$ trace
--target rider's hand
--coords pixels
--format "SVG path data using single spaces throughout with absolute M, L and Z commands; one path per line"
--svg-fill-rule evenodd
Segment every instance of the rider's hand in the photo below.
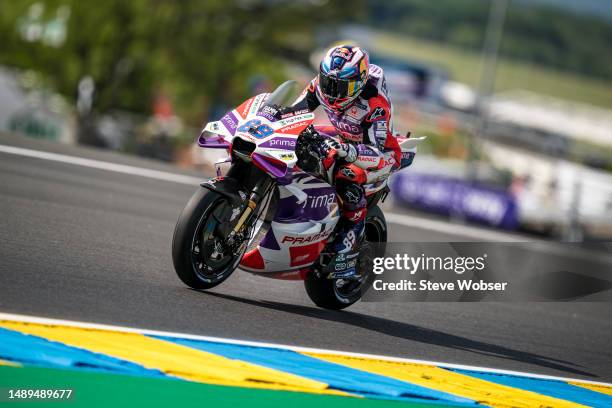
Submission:
M 354 162 L 357 158 L 357 152 L 356 148 L 352 145 L 344 143 L 341 143 L 333 139 L 325 139 L 324 143 L 328 150 L 329 151 L 333 149 L 337 157 L 341 158 L 350 163 Z
M 303 132 L 302 130 L 301 136 L 306 138 L 307 139 L 315 141 L 315 142 L 322 138 L 321 137 L 317 130 L 315 129 L 313 125 L 309 125 Z

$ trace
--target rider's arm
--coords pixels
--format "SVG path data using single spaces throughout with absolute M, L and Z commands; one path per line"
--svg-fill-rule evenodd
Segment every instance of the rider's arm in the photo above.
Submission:
M 385 156 L 385 153 L 391 152 L 393 161 L 392 168 L 399 167 L 401 160 L 401 149 L 397 140 L 392 131 L 391 118 L 391 106 L 388 100 L 385 96 L 379 94 L 368 99 L 369 111 L 362 123 L 364 144 L 358 147 L 359 156 L 365 155 L 370 156 L 375 154 L 379 159 Z
M 315 110 L 320 104 L 320 103 L 316 95 L 316 84 L 317 78 L 314 78 L 309 84 L 303 91 L 300 96 L 296 99 L 290 108 L 286 108 L 293 112 L 307 109 L 311 112 Z
M 374 86 L 363 91 L 368 93 L 366 99 L 370 109 L 361 124 L 363 131 L 363 143 L 352 145 L 327 140 L 326 142 L 331 150 L 332 155 L 336 155 L 348 162 L 355 162 L 360 168 L 387 173 L 400 166 L 401 160 L 401 149 L 398 142 L 391 129 L 391 107 L 387 98 L 378 92 Z

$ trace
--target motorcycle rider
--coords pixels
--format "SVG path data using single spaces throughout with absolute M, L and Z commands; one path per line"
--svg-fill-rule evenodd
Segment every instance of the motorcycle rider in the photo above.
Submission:
M 357 46 L 341 45 L 328 50 L 320 63 L 318 75 L 310 83 L 294 103 L 290 109 L 294 111 L 308 110 L 313 111 L 321 105 L 338 135 L 339 141 L 329 138 L 321 139 L 320 152 L 324 158 L 322 162 L 325 171 L 335 165 L 333 172 L 333 180 L 340 200 L 341 218 L 336 229 L 337 235 L 330 248 L 333 252 L 344 253 L 358 251 L 356 245 L 364 231 L 366 212 L 366 196 L 364 186 L 370 173 L 376 171 L 382 179 L 401 164 L 401 149 L 393 133 L 391 118 L 392 108 L 387 92 L 386 83 L 382 68 L 369 62 L 369 57 L 366 51 Z M 310 135 L 315 136 L 315 128 L 309 128 Z

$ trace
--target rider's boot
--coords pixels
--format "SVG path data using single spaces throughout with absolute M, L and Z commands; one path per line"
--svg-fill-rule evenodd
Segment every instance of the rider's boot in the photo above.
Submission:
M 330 269 L 331 277 L 347 279 L 357 277 L 357 270 L 356 268 L 359 255 L 359 245 L 363 236 L 365 228 L 365 221 L 352 222 L 344 218 L 341 218 L 337 227 L 337 232 L 334 241 L 328 247 L 330 252 L 335 254 L 330 263 Z

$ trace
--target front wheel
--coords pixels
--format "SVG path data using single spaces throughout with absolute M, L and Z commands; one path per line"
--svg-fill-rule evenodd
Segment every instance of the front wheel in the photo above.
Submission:
M 377 205 L 368 210 L 365 222 L 365 238 L 360 247 L 359 261 L 357 267 L 361 275 L 361 279 L 355 280 L 331 279 L 312 273 L 308 274 L 304 282 L 307 293 L 310 298 L 317 306 L 328 309 L 341 310 L 353 304 L 359 300 L 368 284 L 370 275 L 369 267 L 371 259 L 376 256 L 383 256 L 380 252 L 384 250 L 383 246 L 376 244 L 387 243 L 387 225 L 383 212 Z
M 227 198 L 208 189 L 200 188 L 194 194 L 179 217 L 174 233 L 172 245 L 172 254 L 175 271 L 182 282 L 195 289 L 209 289 L 218 285 L 228 278 L 238 265 L 242 254 L 236 254 L 226 249 L 223 244 L 223 240 L 219 233 L 223 226 L 225 214 L 230 206 Z

